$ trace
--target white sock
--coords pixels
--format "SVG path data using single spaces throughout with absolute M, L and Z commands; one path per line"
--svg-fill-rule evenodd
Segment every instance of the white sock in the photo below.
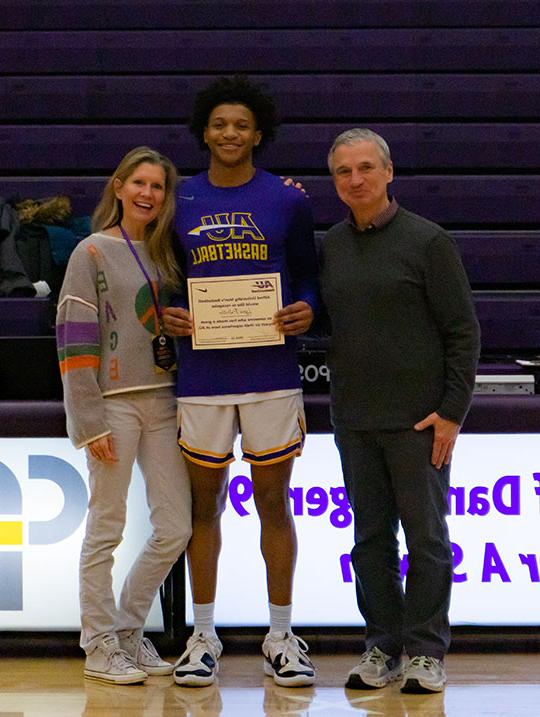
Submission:
M 292 604 L 283 606 L 273 604 L 269 602 L 270 626 L 270 632 L 291 632 Z
M 215 603 L 202 604 L 197 604 L 193 603 L 194 623 L 194 633 L 198 633 L 201 632 L 216 635 L 214 620 L 214 611 Z

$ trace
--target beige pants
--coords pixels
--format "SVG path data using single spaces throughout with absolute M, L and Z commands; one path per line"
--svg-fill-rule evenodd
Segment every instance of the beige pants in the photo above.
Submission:
M 118 463 L 110 464 L 96 461 L 87 449 L 90 489 L 89 511 L 80 560 L 81 647 L 89 654 L 104 634 L 124 630 L 142 629 L 156 593 L 175 562 L 185 549 L 191 535 L 191 495 L 186 467 L 176 441 L 176 402 L 169 387 L 106 398 L 106 419 L 111 430 L 118 459 Z M 112 587 L 113 552 L 122 539 L 126 516 L 126 501 L 135 459 L 145 480 L 152 532 L 125 580 L 117 607 Z

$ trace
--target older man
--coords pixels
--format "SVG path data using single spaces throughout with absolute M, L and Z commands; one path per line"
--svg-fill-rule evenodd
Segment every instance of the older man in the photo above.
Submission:
M 467 278 L 452 239 L 441 227 L 400 207 L 386 190 L 394 175 L 388 146 L 384 139 L 368 129 L 352 129 L 337 136 L 327 158 L 339 198 L 350 208 L 349 217 L 329 230 L 322 243 L 322 294 L 333 326 L 330 353 L 332 418 L 346 486 L 355 517 L 355 544 L 351 554 L 356 577 L 358 607 L 366 622 L 366 650 L 349 674 L 347 688 L 376 689 L 402 677 L 402 692 L 440 692 L 447 681 L 443 662 L 450 640 L 448 613 L 452 578 L 452 554 L 446 522 L 450 461 L 454 444 L 471 400 L 479 349 L 479 331 Z M 409 564 L 405 590 L 401 580 L 397 533 L 400 520 L 406 537 Z

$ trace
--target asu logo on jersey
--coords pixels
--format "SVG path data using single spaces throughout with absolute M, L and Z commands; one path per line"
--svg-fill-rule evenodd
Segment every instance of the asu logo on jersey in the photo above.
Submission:
M 230 212 L 212 215 L 208 215 L 201 217 L 201 225 L 188 232 L 189 235 L 196 236 L 203 234 L 209 239 L 218 242 L 229 240 L 244 240 L 248 238 L 259 241 L 265 241 L 264 236 L 253 220 L 250 212 Z
M 250 212 L 228 212 L 202 216 L 200 225 L 188 232 L 189 236 L 201 237 L 212 242 L 198 246 L 191 250 L 192 259 L 194 264 L 225 260 L 252 260 L 265 261 L 268 257 L 268 250 L 265 237 L 254 221 Z

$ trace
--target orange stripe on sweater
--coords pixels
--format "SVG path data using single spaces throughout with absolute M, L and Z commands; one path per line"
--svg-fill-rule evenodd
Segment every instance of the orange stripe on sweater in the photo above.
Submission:
M 98 356 L 84 355 L 86 356 L 70 357 L 66 358 L 65 360 L 60 362 L 60 371 L 62 375 L 70 370 L 84 368 L 99 368 L 100 360 Z

